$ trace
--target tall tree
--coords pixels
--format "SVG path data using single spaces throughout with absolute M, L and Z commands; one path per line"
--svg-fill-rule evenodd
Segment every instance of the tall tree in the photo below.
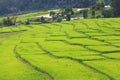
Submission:
M 120 3 L 119 5 L 120 1 L 120 0 L 111 0 L 111 5 L 113 9 L 113 13 L 114 17 L 120 17 Z

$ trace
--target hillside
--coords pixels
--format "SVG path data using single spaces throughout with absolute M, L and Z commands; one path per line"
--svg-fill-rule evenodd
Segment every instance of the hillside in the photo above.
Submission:
M 41 24 L 37 24 L 25 25 L 4 27 L 0 28 L 0 80 L 120 80 L 120 62 L 119 64 L 120 56 L 120 36 L 120 18 L 110 18 L 108 19 L 95 19 L 79 20 L 75 20 L 68 22 L 66 21 L 61 23 Z
M 0 0 L 0 80 L 120 80 L 120 6 L 119 4 L 120 0 Z
M 91 0 L 93 1 L 89 0 L 0 0 L 0 15 L 3 15 L 11 13 L 20 13 L 24 11 L 30 11 L 41 10 L 56 9 L 62 8 L 65 7 L 80 7 L 78 8 L 84 7 L 88 7 L 96 3 L 97 0 Z M 104 3 L 109 4 L 109 0 L 105 0 L 106 2 Z

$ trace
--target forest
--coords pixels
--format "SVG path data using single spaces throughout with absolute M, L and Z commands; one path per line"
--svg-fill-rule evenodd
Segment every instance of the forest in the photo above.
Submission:
M 90 7 L 92 5 L 96 4 L 96 1 L 98 0 L 0 0 L 0 15 L 6 15 L 12 13 L 19 13 L 29 11 L 44 10 L 53 9 L 57 9 L 67 7 L 73 7 L 77 8 Z M 108 5 L 110 2 L 110 0 L 105 0 L 105 4 Z

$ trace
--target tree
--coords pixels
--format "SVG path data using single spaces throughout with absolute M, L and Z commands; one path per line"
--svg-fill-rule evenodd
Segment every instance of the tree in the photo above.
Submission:
M 103 9 L 105 5 L 105 4 L 104 0 L 98 0 L 96 3 L 96 9 L 99 10 Z
M 113 13 L 114 17 L 120 17 L 120 3 L 119 5 L 120 1 L 120 0 L 111 0 L 111 5 L 113 9 Z
M 28 25 L 30 24 L 30 20 L 28 18 L 25 24 Z
M 62 17 L 58 16 L 60 17 L 57 17 L 57 22 L 62 22 Z
M 71 14 L 67 14 L 66 16 L 66 20 L 69 21 L 71 20 Z
M 16 21 L 16 17 L 12 16 L 14 17 L 8 17 L 3 19 L 3 25 L 9 26 L 14 25 L 15 25 Z
M 106 18 L 108 18 L 113 17 L 112 10 L 110 9 L 106 9 L 102 10 L 102 15 Z
M 74 15 L 74 12 L 72 8 L 70 7 L 66 7 L 68 8 L 65 8 L 64 12 L 63 10 L 64 14 L 66 14 Z
M 54 16 L 56 13 L 57 12 L 51 11 L 49 15 L 50 16 Z
M 94 16 L 94 19 L 96 14 L 94 10 L 93 9 L 91 14 L 93 18 Z
M 83 16 L 84 18 L 88 18 L 88 9 L 81 11 L 83 12 Z
M 56 20 L 56 13 L 57 12 L 51 11 L 49 15 L 50 16 L 52 17 L 53 21 Z
M 42 16 L 40 20 L 41 20 L 41 23 L 45 23 L 45 18 Z

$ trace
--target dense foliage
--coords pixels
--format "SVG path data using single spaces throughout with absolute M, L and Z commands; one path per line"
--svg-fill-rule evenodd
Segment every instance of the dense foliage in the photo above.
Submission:
M 119 4 L 120 0 L 110 0 L 112 1 L 113 13 L 114 17 L 116 17 L 120 16 L 120 5 Z

